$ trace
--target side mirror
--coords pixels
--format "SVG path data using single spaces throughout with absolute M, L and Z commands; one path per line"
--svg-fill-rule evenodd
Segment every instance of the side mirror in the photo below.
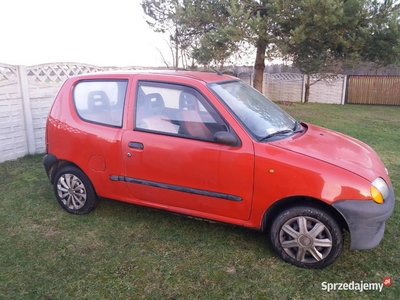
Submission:
M 230 146 L 238 146 L 240 145 L 240 141 L 239 140 L 236 136 L 231 133 L 224 131 L 218 131 L 220 132 L 216 132 L 213 137 L 214 141 L 220 144 L 222 144 Z

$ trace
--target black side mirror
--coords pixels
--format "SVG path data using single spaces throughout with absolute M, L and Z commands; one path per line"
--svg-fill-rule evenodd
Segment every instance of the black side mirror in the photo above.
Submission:
M 220 144 L 222 144 L 232 146 L 238 146 L 240 145 L 240 141 L 234 134 L 224 131 L 218 131 L 220 132 L 216 132 L 213 137 L 214 141 Z

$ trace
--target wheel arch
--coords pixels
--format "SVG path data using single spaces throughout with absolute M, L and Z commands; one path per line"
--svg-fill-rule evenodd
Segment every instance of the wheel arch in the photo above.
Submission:
M 261 229 L 263 232 L 269 229 L 275 217 L 279 215 L 279 213 L 288 208 L 302 205 L 306 205 L 318 208 L 326 212 L 334 218 L 342 229 L 349 230 L 348 225 L 342 214 L 339 212 L 332 206 L 318 199 L 310 197 L 304 196 L 294 196 L 280 199 L 274 203 L 264 212 L 262 220 Z
M 46 170 L 50 180 L 51 184 L 54 184 L 54 181 L 55 177 L 59 170 L 67 166 L 73 166 L 77 168 L 84 173 L 82 169 L 77 165 L 74 163 L 70 161 L 64 160 L 60 160 L 56 159 L 58 160 L 52 161 L 52 163 L 50 166 L 46 166 Z

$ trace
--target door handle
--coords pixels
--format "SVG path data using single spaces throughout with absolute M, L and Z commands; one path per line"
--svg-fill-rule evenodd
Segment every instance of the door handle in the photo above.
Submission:
M 132 141 L 128 143 L 128 147 L 131 148 L 143 150 L 144 148 L 144 147 L 143 143 L 138 142 L 134 142 Z

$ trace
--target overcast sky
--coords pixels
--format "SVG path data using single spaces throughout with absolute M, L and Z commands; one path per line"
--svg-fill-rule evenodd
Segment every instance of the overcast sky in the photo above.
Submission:
M 144 14 L 140 5 L 140 0 L 0 0 L 0 63 L 19 65 L 30 65 L 54 62 L 78 62 L 92 64 L 100 66 L 163 66 L 157 47 L 165 53 L 166 58 L 170 59 L 168 47 L 161 35 L 153 32 L 144 20 Z

